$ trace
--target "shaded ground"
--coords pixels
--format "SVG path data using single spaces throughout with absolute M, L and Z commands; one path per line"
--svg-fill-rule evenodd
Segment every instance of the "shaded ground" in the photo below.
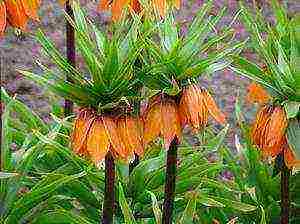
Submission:
M 47 60 L 40 58 L 40 47 L 35 41 L 32 36 L 37 29 L 41 29 L 52 39 L 53 39 L 62 52 L 65 52 L 65 39 L 64 35 L 65 29 L 65 23 L 62 10 L 56 0 L 43 0 L 39 14 L 41 18 L 41 23 L 34 23 L 30 24 L 29 29 L 32 33 L 19 36 L 14 35 L 13 30 L 9 29 L 5 38 L 0 40 L 1 74 L 1 86 L 3 86 L 12 94 L 16 94 L 16 96 L 41 115 L 45 119 L 49 119 L 49 112 L 54 99 L 52 95 L 37 86 L 33 83 L 23 78 L 16 70 L 16 68 L 23 68 L 37 72 L 39 71 L 34 62 L 38 57 L 44 64 L 48 64 Z M 201 79 L 201 85 L 205 86 L 211 89 L 218 104 L 227 114 L 230 119 L 230 123 L 234 126 L 234 105 L 236 97 L 239 93 L 242 97 L 245 93 L 245 87 L 249 81 L 236 76 L 227 70 Z M 183 0 L 182 8 L 178 16 L 178 22 L 190 21 L 197 10 L 205 1 L 201 0 Z M 82 5 L 87 11 L 91 19 L 101 25 L 109 23 L 109 15 L 105 13 L 96 13 L 97 3 L 93 1 L 81 0 Z M 228 11 L 220 26 L 223 26 L 229 23 L 238 10 L 237 4 L 237 0 L 215 0 L 215 10 L 218 11 L 221 7 L 228 6 Z M 285 1 L 291 13 L 300 12 L 300 3 L 296 0 Z M 241 24 L 238 22 L 234 24 L 237 39 L 245 38 L 247 35 Z M 253 114 L 254 108 L 245 105 L 246 117 L 250 118 Z M 262 5 L 266 12 L 266 17 L 271 19 L 267 4 L 263 3 Z M 233 128 L 230 134 L 231 138 L 235 132 Z M 253 1 L 245 1 L 247 4 Z

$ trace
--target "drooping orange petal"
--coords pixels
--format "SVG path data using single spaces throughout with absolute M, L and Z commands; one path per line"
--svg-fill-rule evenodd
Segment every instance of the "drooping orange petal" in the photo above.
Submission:
M 199 117 L 200 107 L 201 105 L 199 101 L 198 92 L 199 87 L 195 85 L 190 85 L 183 90 L 180 100 L 179 105 L 180 116 L 181 122 L 182 125 L 189 124 L 193 129 L 197 130 L 200 128 Z
M 289 145 L 285 145 L 287 146 L 284 149 L 284 158 L 286 166 L 290 169 L 294 168 L 292 167 L 299 169 L 300 167 L 300 160 L 297 160 L 295 154 L 292 149 L 291 149 Z
M 100 1 L 97 8 L 98 11 L 104 11 L 109 10 L 111 2 L 111 0 L 100 0 Z
M 217 106 L 214 100 L 207 90 L 202 90 L 202 91 L 204 98 L 204 102 L 210 115 L 219 123 L 221 124 L 225 124 L 226 122 L 226 118 L 224 114 Z
M 178 114 L 177 107 L 176 103 L 172 100 L 167 100 L 169 101 L 164 102 L 162 106 L 162 114 L 161 112 L 162 120 L 162 129 L 161 133 L 164 139 L 164 144 L 166 149 L 169 149 L 169 147 L 173 139 L 174 139 L 176 136 L 179 140 L 181 136 L 181 131 L 179 115 Z
M 142 10 L 141 5 L 139 1 L 140 0 L 131 0 L 130 4 L 130 8 L 136 13 L 138 14 L 141 13 Z
M 6 4 L 7 16 L 9 22 L 12 26 L 20 29 L 24 31 L 26 31 L 26 28 L 28 20 L 29 17 L 27 16 L 20 0 L 4 0 L 5 4 Z
M 99 119 L 96 119 L 92 126 L 88 135 L 87 142 L 87 150 L 93 162 L 97 163 L 104 159 L 106 154 L 109 150 L 110 144 L 109 138 L 108 137 L 104 126 L 102 120 L 98 118 Z
M 160 134 L 162 122 L 161 119 L 161 104 L 159 103 L 153 103 L 146 111 L 144 115 L 144 140 L 145 144 L 148 144 L 156 139 Z
M 73 151 L 77 154 L 82 155 L 86 155 L 87 149 L 87 144 L 86 142 L 89 131 L 95 119 L 95 117 L 92 112 L 91 112 L 87 110 L 82 110 L 76 119 L 75 122 L 71 138 L 71 143 Z
M 180 9 L 181 1 L 182 0 L 174 0 L 174 5 L 177 10 L 179 10 Z
M 262 104 L 260 105 L 266 104 L 269 100 L 270 102 L 271 97 L 265 89 L 260 85 L 254 82 L 252 82 L 248 87 L 248 92 L 246 97 L 246 101 L 251 104 L 255 103 Z
M 200 111 L 199 112 L 199 119 L 200 127 L 204 127 L 203 128 L 207 126 L 208 120 L 208 110 L 205 104 L 205 100 L 203 95 L 201 91 L 200 90 L 198 95 L 199 101 L 199 107 Z
M 256 144 L 259 148 L 260 146 L 260 136 L 263 131 L 264 127 L 265 128 L 268 117 L 270 118 L 269 109 L 267 106 L 263 106 L 265 107 L 260 108 L 256 115 L 255 121 L 253 125 L 252 124 L 251 133 L 251 138 L 254 144 Z
M 275 107 L 271 115 L 271 118 L 268 127 L 267 133 L 265 137 L 266 142 L 265 146 L 268 154 L 272 156 L 275 156 L 281 152 L 282 145 L 282 141 L 284 137 L 286 129 L 288 124 L 285 112 L 284 111 L 280 106 L 276 106 L 278 107 Z
M 143 151 L 143 147 L 142 130 L 142 124 L 139 118 L 134 118 L 130 116 L 125 116 L 127 117 L 120 118 L 118 121 L 117 125 L 118 131 L 120 134 L 121 139 L 123 142 L 125 146 L 128 156 L 132 156 L 134 152 L 138 154 L 138 155 L 142 155 Z
M 6 6 L 4 1 L 3 0 L 0 4 L 0 38 L 3 35 L 6 27 Z
M 111 148 L 112 151 L 114 155 L 119 157 L 119 159 L 122 159 L 127 160 L 127 155 L 125 146 L 122 141 L 119 135 L 117 130 L 117 126 L 115 120 L 117 119 L 107 116 L 101 116 L 106 133 L 112 147 Z
M 112 4 L 111 10 L 112 14 L 112 20 L 115 22 L 119 20 L 120 20 L 120 19 L 122 15 L 123 8 L 126 6 L 127 0 L 114 0 Z
M 157 10 L 160 15 L 160 16 L 165 17 L 167 9 L 167 4 L 166 0 L 153 0 L 153 6 L 155 10 Z
M 22 5 L 24 9 L 26 15 L 31 18 L 35 20 L 39 21 L 39 18 L 37 12 L 40 5 L 40 0 L 21 0 Z

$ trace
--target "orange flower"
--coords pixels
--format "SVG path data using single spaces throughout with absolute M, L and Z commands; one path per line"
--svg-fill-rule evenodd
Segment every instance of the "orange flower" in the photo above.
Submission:
M 26 30 L 27 23 L 29 18 L 26 14 L 23 6 L 21 0 L 4 0 L 5 4 L 6 4 L 7 16 L 8 20 L 11 25 L 24 31 Z
M 281 107 L 277 106 L 278 107 L 275 107 L 271 115 L 269 124 L 268 125 L 266 132 L 265 139 L 265 152 L 267 155 L 271 155 L 272 157 L 277 155 L 281 152 L 282 148 L 283 141 L 285 134 L 286 129 L 288 125 L 288 124 L 285 112 Z
M 254 82 L 252 82 L 248 87 L 248 93 L 246 97 L 246 101 L 251 104 L 255 103 L 262 104 L 260 105 L 266 104 L 269 100 L 270 102 L 271 97 L 265 89 L 258 84 Z
M 3 35 L 6 27 L 6 6 L 4 1 L 0 3 L 0 38 Z
M 225 114 L 221 112 L 219 108 L 217 106 L 214 100 L 207 90 L 203 89 L 202 92 L 204 100 L 204 103 L 209 113 L 217 122 L 221 124 L 225 124 L 226 123 L 226 119 Z
M 172 140 L 176 137 L 179 139 L 181 136 L 181 132 L 180 121 L 177 106 L 175 101 L 169 97 L 164 95 L 159 95 L 152 98 L 150 102 L 144 115 L 144 137 L 145 145 L 153 141 L 160 136 L 164 139 L 164 144 L 166 149 L 168 149 Z
M 140 1 L 141 0 L 100 0 L 98 7 L 97 6 L 98 11 L 106 11 L 111 9 L 112 16 L 112 20 L 116 22 L 117 21 L 121 18 L 123 9 L 127 6 L 136 13 L 138 14 L 142 12 L 142 5 Z M 168 7 L 168 1 L 166 0 L 152 0 L 151 4 L 152 4 L 153 8 L 158 12 L 160 16 L 165 17 Z M 179 0 L 172 0 L 174 1 L 170 1 L 171 5 L 178 9 L 180 8 L 181 1 Z
M 97 113 L 90 109 L 82 109 L 76 119 L 72 135 L 71 142 L 73 150 L 78 155 L 90 157 L 95 164 L 104 159 L 108 151 L 110 151 L 116 159 L 120 159 L 127 161 L 130 156 L 135 152 L 140 155 L 143 153 L 143 142 L 142 137 L 141 124 L 138 118 L 128 117 L 116 119 L 118 118 L 114 116 L 102 115 L 95 114 Z
M 194 131 L 198 130 L 205 127 L 208 122 L 208 115 L 210 115 L 217 121 L 223 125 L 226 121 L 225 116 L 218 108 L 215 102 L 207 90 L 199 88 L 195 83 L 185 88 L 182 93 L 179 104 L 179 109 L 181 125 L 183 126 L 187 125 L 191 126 Z
M 73 151 L 77 154 L 86 156 L 88 155 L 87 148 L 87 136 L 91 127 L 93 124 L 96 118 L 95 119 L 95 114 L 92 110 L 84 109 L 85 110 L 81 110 L 75 121 L 75 122 L 71 139 L 71 143 Z
M 127 158 L 133 156 L 134 151 L 137 155 L 142 155 L 144 146 L 143 147 L 142 128 L 143 128 L 142 121 L 138 118 L 137 118 L 130 116 L 124 116 L 126 117 L 119 118 L 117 122 L 117 128 L 120 136 L 125 146 Z
M 131 0 L 129 6 L 130 6 L 130 10 L 131 8 L 136 14 L 140 14 L 142 10 L 141 4 L 140 4 L 139 0 Z
M 264 149 L 265 135 L 265 134 L 268 129 L 269 128 L 267 128 L 270 121 L 271 115 L 273 111 L 273 107 L 269 106 L 263 106 L 258 112 L 256 116 L 255 122 L 253 125 L 251 132 L 251 138 L 254 144 L 256 144 L 259 148 Z
M 21 0 L 22 5 L 24 9 L 25 13 L 29 18 L 39 21 L 39 18 L 37 12 L 41 2 L 41 0 Z
M 284 110 L 279 106 L 274 107 L 269 105 L 263 107 L 258 111 L 255 122 L 252 128 L 251 133 L 251 138 L 254 144 L 262 150 L 264 156 L 269 156 L 274 157 L 281 153 L 287 143 L 285 135 L 286 130 L 288 123 Z
M 158 13 L 163 17 L 165 17 L 167 10 L 167 1 L 165 0 L 153 0 L 153 6 L 155 10 L 157 10 Z
M 290 169 L 292 169 L 294 167 L 299 169 L 300 167 L 300 160 L 297 160 L 293 150 L 292 150 L 288 144 L 286 144 L 284 148 L 284 158 L 286 166 Z

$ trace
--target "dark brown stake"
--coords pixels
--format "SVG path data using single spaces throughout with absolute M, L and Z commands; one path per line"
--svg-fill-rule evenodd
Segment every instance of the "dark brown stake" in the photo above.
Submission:
M 171 224 L 172 222 L 172 215 L 174 204 L 175 193 L 176 179 L 177 159 L 178 140 L 176 136 L 171 143 L 169 149 L 167 153 L 167 159 L 166 176 L 165 193 L 164 198 L 162 222 L 164 224 Z
M 281 173 L 281 224 L 288 224 L 289 222 L 289 210 L 290 206 L 289 189 L 289 181 L 290 173 L 291 171 L 287 168 L 285 164 L 284 163 Z
M 108 152 L 105 158 L 105 190 L 104 194 L 103 211 L 102 223 L 105 224 L 111 224 L 113 223 L 114 205 L 114 197 L 115 173 L 115 166 L 114 159 L 111 153 L 112 152 Z
M 75 67 L 76 66 L 75 49 L 75 32 L 73 27 L 67 20 L 66 23 L 66 45 L 67 57 L 68 61 L 71 65 Z M 73 102 L 69 100 L 65 100 L 64 107 L 64 115 L 66 116 L 70 116 L 73 112 Z M 73 11 L 69 0 L 66 1 L 65 9 L 67 14 L 73 19 L 74 17 Z M 68 81 L 72 81 L 69 76 L 67 79 Z

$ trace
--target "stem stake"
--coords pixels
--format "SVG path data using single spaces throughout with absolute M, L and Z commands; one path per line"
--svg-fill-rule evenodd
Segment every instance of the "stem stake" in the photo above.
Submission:
M 281 224 L 288 224 L 289 222 L 289 209 L 290 205 L 289 190 L 289 183 L 290 171 L 286 166 L 284 162 L 284 164 L 281 173 Z
M 163 206 L 163 210 L 162 223 L 165 224 L 171 224 L 172 222 L 172 215 L 174 204 L 175 193 L 176 179 L 177 159 L 178 140 L 176 136 L 172 141 L 168 150 L 167 155 L 166 179 L 165 190 L 165 197 Z
M 114 197 L 115 173 L 115 166 L 114 159 L 111 153 L 112 152 L 108 152 L 105 158 L 105 190 L 103 206 L 103 211 L 102 224 L 112 224 L 113 222 L 114 206 L 114 202 L 115 198 Z
M 76 66 L 75 51 L 75 32 L 73 27 L 67 20 L 66 23 L 66 45 L 67 57 L 68 61 L 71 65 L 75 67 Z M 64 105 L 64 115 L 66 116 L 70 116 L 73 112 L 73 102 L 69 100 L 65 100 Z M 73 9 L 72 8 L 70 2 L 70 0 L 67 0 L 65 4 L 65 9 L 67 14 L 73 19 L 74 19 Z M 73 81 L 68 77 L 67 77 L 67 81 Z

